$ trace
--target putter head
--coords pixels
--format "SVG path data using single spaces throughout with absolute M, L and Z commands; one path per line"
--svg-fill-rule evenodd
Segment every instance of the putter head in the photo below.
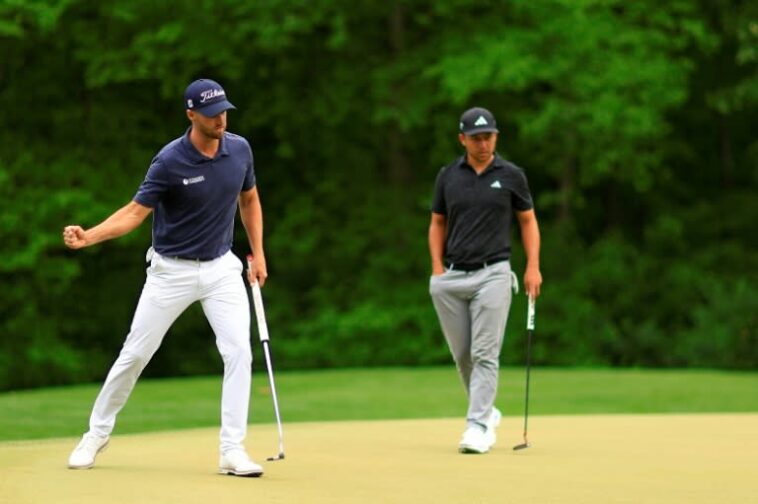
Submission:
M 280 452 L 277 456 L 273 457 L 269 457 L 265 460 L 270 461 L 282 460 L 286 457 L 285 456 L 284 452 Z
M 514 451 L 522 450 L 530 447 L 531 446 L 530 443 L 526 442 L 523 443 L 515 446 L 513 448 Z

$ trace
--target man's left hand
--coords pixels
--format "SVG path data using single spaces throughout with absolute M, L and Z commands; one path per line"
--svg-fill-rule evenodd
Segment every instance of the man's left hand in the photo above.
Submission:
M 530 268 L 528 267 L 524 275 L 524 283 L 526 292 L 528 296 L 534 299 L 538 298 L 540 294 L 540 290 L 542 282 L 542 276 L 538 268 Z
M 257 280 L 260 287 L 263 287 L 268 277 L 265 256 L 262 254 L 255 254 L 253 258 L 251 266 L 248 270 L 248 280 L 251 284 Z

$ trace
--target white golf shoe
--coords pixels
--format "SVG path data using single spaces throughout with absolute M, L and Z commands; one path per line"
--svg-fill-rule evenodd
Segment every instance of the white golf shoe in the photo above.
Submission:
M 263 473 L 263 468 L 249 458 L 246 452 L 241 449 L 230 451 L 220 456 L 219 467 L 219 474 L 232 475 L 250 477 L 260 477 Z
M 487 439 L 490 448 L 496 443 L 497 439 L 496 429 L 500 424 L 502 416 L 501 412 L 495 407 L 493 406 L 491 414 L 487 422 L 487 429 L 486 431 Z
M 467 453 L 482 454 L 488 452 L 490 447 L 488 436 L 485 430 L 478 426 L 469 426 L 464 433 L 459 444 L 459 453 Z
M 462 453 L 471 453 L 480 454 L 487 453 L 496 442 L 497 439 L 496 430 L 501 421 L 502 415 L 498 408 L 493 407 L 491 414 L 486 423 L 486 429 L 476 425 L 467 427 L 459 444 L 459 451 Z
M 97 454 L 105 450 L 109 441 L 109 436 L 102 437 L 89 433 L 83 435 L 82 439 L 70 455 L 68 463 L 68 468 L 73 469 L 86 469 L 91 468 L 94 464 Z

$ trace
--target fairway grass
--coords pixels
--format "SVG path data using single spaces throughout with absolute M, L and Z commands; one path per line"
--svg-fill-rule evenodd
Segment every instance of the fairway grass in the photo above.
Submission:
M 758 412 L 758 373 L 746 373 L 700 370 L 576 369 L 536 368 L 532 370 L 530 414 L 543 415 L 750 412 Z M 378 368 L 276 373 L 275 378 L 283 422 L 440 418 L 462 418 L 465 414 L 466 400 L 455 369 L 450 366 L 429 368 Z M 120 434 L 219 426 L 221 376 L 172 379 L 140 380 L 119 418 L 115 431 Z M 86 430 L 89 413 L 101 384 L 0 393 L 0 441 L 79 436 Z M 497 404 L 507 417 L 523 416 L 524 386 L 524 369 L 502 368 Z M 250 422 L 258 424 L 274 422 L 266 374 L 257 371 L 254 375 Z

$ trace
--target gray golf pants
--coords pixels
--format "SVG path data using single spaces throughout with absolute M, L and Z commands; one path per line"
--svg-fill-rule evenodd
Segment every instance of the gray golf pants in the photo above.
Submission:
M 485 425 L 491 413 L 497 391 L 499 367 L 499 358 L 512 297 L 511 290 L 515 279 L 507 260 L 470 272 L 447 270 L 443 274 L 430 277 L 430 293 L 444 334 L 460 375 L 469 400 L 466 422 Z

